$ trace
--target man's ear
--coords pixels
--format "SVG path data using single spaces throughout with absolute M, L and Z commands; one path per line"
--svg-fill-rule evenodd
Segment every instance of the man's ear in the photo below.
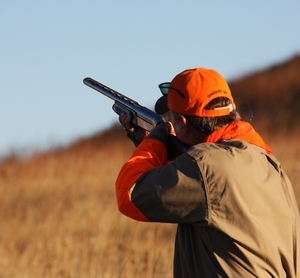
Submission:
M 178 114 L 179 119 L 182 124 L 185 125 L 187 124 L 186 118 L 182 115 L 180 114 Z
M 185 137 L 188 137 L 189 129 L 190 131 L 190 126 L 187 122 L 186 118 L 183 115 L 179 114 L 178 116 L 181 124 L 182 126 L 182 130 Z

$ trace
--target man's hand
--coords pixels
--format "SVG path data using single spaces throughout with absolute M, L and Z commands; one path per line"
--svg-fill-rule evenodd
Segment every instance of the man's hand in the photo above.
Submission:
M 122 113 L 119 117 L 119 121 L 123 127 L 123 129 L 127 131 L 127 137 L 133 142 L 136 147 L 142 142 L 145 137 L 149 132 L 146 131 L 142 128 L 138 126 L 134 126 L 132 123 L 132 115 L 129 113 Z
M 166 130 L 168 133 L 173 135 L 176 136 L 176 134 L 173 126 L 171 122 L 165 122 L 167 123 L 162 123 L 158 124 L 155 128 L 156 129 Z
M 132 115 L 128 113 L 122 113 L 119 117 L 119 121 L 125 130 L 130 131 L 134 131 L 132 130 L 134 127 L 132 123 Z

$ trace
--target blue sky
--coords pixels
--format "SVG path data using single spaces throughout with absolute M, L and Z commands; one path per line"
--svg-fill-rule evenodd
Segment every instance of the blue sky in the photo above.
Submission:
M 216 69 L 229 81 L 256 70 L 263 69 L 271 65 L 285 60 L 300 52 L 300 1 L 205 1 L 156 1 L 100 1 L 69 1 L 12 1 L 1 1 L 0 8 L 0 30 L 1 40 L 0 63 L 0 90 L 1 94 L 0 109 L 1 122 L 0 155 L 4 155 L 13 150 L 26 150 L 41 149 L 62 144 L 68 144 L 78 138 L 91 135 L 98 131 L 106 129 L 118 121 L 118 117 L 111 109 L 113 102 L 95 91 L 83 85 L 82 79 L 89 76 L 122 93 L 136 100 L 142 105 L 152 108 L 156 100 L 160 95 L 157 85 L 162 82 L 171 80 L 176 74 L 188 68 L 203 67 Z

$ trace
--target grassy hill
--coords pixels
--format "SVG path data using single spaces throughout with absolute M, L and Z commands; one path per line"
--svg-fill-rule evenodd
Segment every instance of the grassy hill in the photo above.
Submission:
M 128 158 L 134 148 L 133 144 L 129 141 L 120 126 L 115 126 L 87 138 L 79 139 L 68 147 L 52 149 L 41 153 L 34 153 L 29 157 L 24 158 L 12 155 L 0 161 L 0 277 L 110 277 L 172 277 L 173 249 L 175 226 L 170 224 L 144 223 L 137 222 L 123 216 L 118 212 L 114 192 L 114 183 L 120 167 Z M 230 86 L 236 99 L 238 106 L 250 105 L 254 113 L 253 123 L 277 155 L 293 183 L 297 199 L 300 205 L 300 149 L 299 142 L 300 80 L 300 56 L 295 56 L 290 60 L 230 82 Z
M 230 82 L 230 87 L 235 98 L 239 108 L 243 108 L 244 105 L 250 105 L 253 110 L 254 115 L 253 124 L 259 128 L 263 132 L 288 134 L 292 132 L 299 132 L 300 114 L 300 55 L 296 55 L 289 60 L 282 63 L 270 67 L 260 71 L 255 72 L 238 80 Z

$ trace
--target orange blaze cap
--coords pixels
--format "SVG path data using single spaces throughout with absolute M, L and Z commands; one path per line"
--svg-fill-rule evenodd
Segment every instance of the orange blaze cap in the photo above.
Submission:
M 235 107 L 234 101 L 229 87 L 226 81 L 219 73 L 214 70 L 202 68 L 197 68 L 193 69 L 189 69 L 182 72 L 175 76 L 171 82 L 169 87 L 167 100 L 169 109 L 177 113 L 188 116 L 209 117 L 214 117 L 228 115 Z M 211 101 L 218 97 L 227 97 L 232 102 L 229 106 L 217 108 L 210 110 L 204 108 Z

